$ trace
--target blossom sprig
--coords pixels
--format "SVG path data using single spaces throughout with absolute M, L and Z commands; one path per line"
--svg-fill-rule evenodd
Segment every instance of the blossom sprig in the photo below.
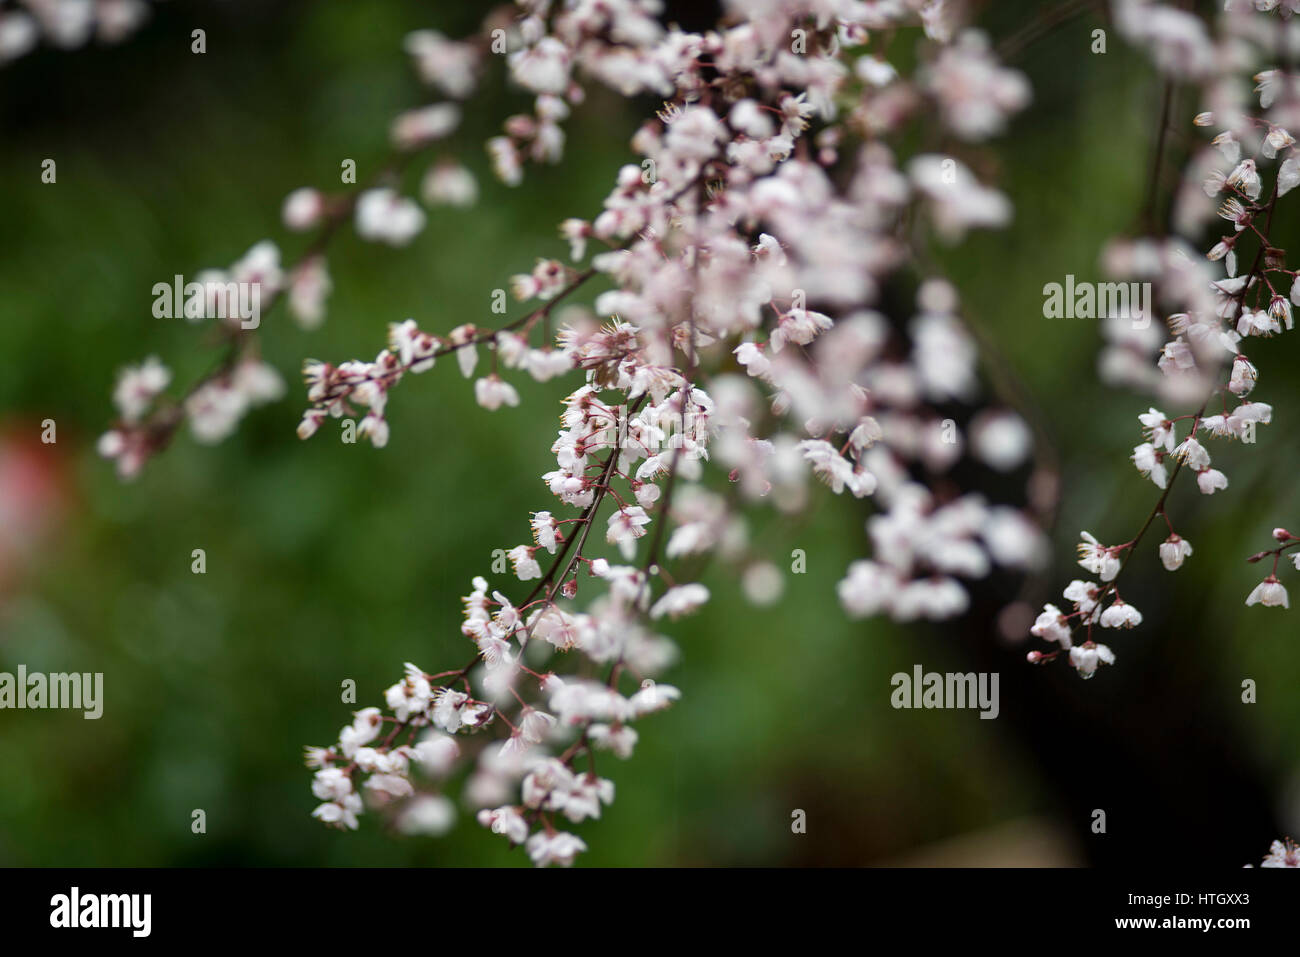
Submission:
M 1300 182 L 1300 158 L 1294 153 L 1295 139 L 1286 129 L 1300 123 L 1300 89 L 1286 73 L 1270 68 L 1256 74 L 1259 112 L 1244 109 L 1236 95 L 1242 69 L 1276 54 L 1279 23 L 1251 4 L 1229 2 L 1212 33 L 1196 15 L 1156 3 L 1124 0 L 1116 4 L 1117 21 L 1128 38 L 1151 49 L 1158 67 L 1170 76 L 1199 83 L 1208 108 L 1194 117 L 1193 125 L 1220 131 L 1191 158 L 1173 206 L 1176 225 L 1189 233 L 1217 215 L 1233 225 L 1233 233 L 1214 242 L 1200 263 L 1183 241 L 1167 238 L 1116 242 L 1104 253 L 1109 270 L 1125 278 L 1154 283 L 1157 300 L 1178 306 L 1165 322 L 1172 337 L 1162 344 L 1151 316 L 1134 313 L 1109 317 L 1103 329 L 1109 340 L 1099 367 L 1104 380 L 1155 391 L 1166 401 L 1191 405 L 1196 411 L 1170 417 L 1154 406 L 1138 417 L 1143 439 L 1130 456 L 1139 473 L 1158 487 L 1160 495 L 1136 537 L 1118 546 L 1104 546 L 1085 531 L 1078 562 L 1101 582 L 1074 581 L 1064 592 L 1075 610 L 1067 614 L 1048 603 L 1029 633 L 1060 646 L 1056 651 L 1028 653 L 1031 663 L 1049 662 L 1066 651 L 1084 678 L 1094 675 L 1097 662 L 1114 663 L 1114 653 L 1093 641 L 1093 627 L 1130 628 L 1142 622 L 1140 613 L 1120 597 L 1117 580 L 1158 516 L 1170 533 L 1156 548 L 1163 567 L 1175 572 L 1193 552 L 1192 545 L 1176 532 L 1166 510 L 1169 494 L 1182 471 L 1194 472 L 1200 493 L 1209 496 L 1229 487 L 1229 477 L 1214 464 L 1204 441 L 1231 439 L 1253 444 L 1257 428 L 1272 422 L 1273 406 L 1253 398 L 1259 371 L 1242 350 L 1245 339 L 1283 334 L 1293 327 L 1291 304 L 1300 304 L 1300 283 L 1270 236 L 1277 201 Z M 1252 592 L 1246 604 L 1286 605 L 1286 590 L 1272 574 Z M 1238 274 L 1239 241 L 1246 234 L 1254 251 L 1248 270 Z M 1284 276 L 1291 282 L 1288 292 L 1274 284 Z M 1097 651 L 1100 657 L 1075 653 L 1078 647 Z M 1208 271 L 1221 261 L 1226 277 Z M 1145 364 L 1155 351 L 1154 369 Z M 1277 165 L 1270 177 L 1264 167 Z
M 507 368 L 525 368 L 537 381 L 545 381 L 574 367 L 575 358 L 572 349 L 532 349 L 527 346 L 527 334 L 567 296 L 596 274 L 590 269 L 573 276 L 567 284 L 540 307 L 497 329 L 479 329 L 471 324 L 461 325 L 440 338 L 420 330 L 414 319 L 389 325 L 389 346 L 372 362 L 354 360 L 335 365 L 311 359 L 304 361 L 303 373 L 312 407 L 305 412 L 297 430 L 300 438 L 311 438 L 325 418 L 355 414 L 351 402 L 369 409 L 358 427 L 358 436 L 368 438 L 377 449 L 387 444 L 390 429 L 384 416 L 388 393 L 407 373 L 418 374 L 432 369 L 437 359 L 455 353 L 461 373 L 470 378 L 478 364 L 478 345 L 491 345 L 494 359 L 501 355 Z M 489 410 L 520 403 L 516 390 L 495 372 L 476 381 L 475 393 L 478 404 Z
M 639 451 L 612 444 L 602 459 L 588 465 L 597 474 L 584 482 L 582 513 L 565 531 L 549 512 L 537 512 L 531 522 L 539 549 L 553 554 L 549 569 L 517 607 L 480 577 L 465 600 L 464 633 L 478 649 L 468 667 L 431 676 L 408 664 L 406 679 L 385 692 L 391 716 L 364 708 L 341 733 L 336 746 L 308 749 L 308 765 L 317 769 L 313 791 L 324 801 L 313 814 L 329 825 L 356 828 L 364 791 L 378 807 L 404 800 L 398 819 L 404 821 L 417 792 L 411 778 L 412 762 L 434 777 L 445 777 L 454 765 L 477 750 L 477 765 L 465 787 L 471 799 L 482 806 L 479 823 L 525 847 L 534 864 L 569 864 L 586 845 L 572 833 L 554 829 L 560 815 L 574 824 L 595 816 L 614 799 L 613 783 L 595 775 L 596 750 L 609 750 L 622 759 L 630 756 L 638 736 L 631 722 L 670 704 L 679 693 L 644 676 L 670 659 L 669 644 L 640 625 L 669 612 L 674 616 L 696 610 L 709 596 L 700 585 L 670 586 L 651 607 L 651 577 L 660 572 L 651 552 L 642 570 L 587 557 L 583 551 L 604 497 L 615 494 L 612 483 L 618 461 L 636 458 Z M 606 681 L 538 671 L 523 660 L 530 647 L 552 653 L 576 652 L 609 669 Z M 567 610 L 578 589 L 573 569 L 585 563 L 589 575 L 607 581 L 610 590 L 583 613 Z M 503 727 L 496 739 L 463 748 L 453 736 L 494 727 Z M 627 696 L 620 693 L 620 678 L 627 673 L 640 678 L 640 689 Z M 474 696 L 469 673 L 481 661 L 483 700 Z M 593 401 L 581 404 L 592 419 L 605 423 L 607 409 Z M 513 782 L 518 782 L 520 803 L 501 803 Z M 522 580 L 540 577 L 520 568 L 526 562 L 517 555 L 516 574 Z M 628 412 L 654 415 L 644 398 Z M 393 725 L 377 746 L 370 748 L 387 721 Z M 575 770 L 574 760 L 586 755 L 587 772 Z M 571 739 L 557 757 L 549 745 Z M 663 521 L 671 491 L 657 512 Z M 612 518 L 629 510 L 621 505 Z
M 966 455 L 1001 473 L 1013 472 L 1034 455 L 1030 431 L 1013 410 L 982 406 L 976 340 L 965 330 L 955 288 L 937 276 L 921 275 L 911 321 L 897 325 L 873 308 L 881 289 L 909 264 L 919 223 L 946 242 L 1008 220 L 1008 201 L 953 158 L 921 155 L 900 166 L 885 139 L 930 108 L 957 138 L 979 142 L 996 133 L 1029 98 L 1022 76 L 997 64 L 986 41 L 938 9 L 869 11 L 853 7 L 813 19 L 811 7 L 762 9 L 731 3 L 723 26 L 699 33 L 664 30 L 635 5 L 558 8 L 527 2 L 507 36 L 506 66 L 513 82 L 536 96 L 534 116 L 514 115 L 488 146 L 497 176 L 510 186 L 522 181 L 528 162 L 556 162 L 563 156 L 561 123 L 583 100 L 579 76 L 628 96 L 651 91 L 666 101 L 631 141 L 639 161 L 622 167 L 597 216 L 560 223 L 574 267 L 546 257 L 508 282 L 516 298 L 542 304 L 497 331 L 465 325 L 435 336 L 408 321 L 390 325 L 388 345 L 374 362 L 307 363 L 308 408 L 299 432 L 309 436 L 326 417 L 368 409 L 360 431 L 380 446 L 390 438 L 384 413 L 391 386 L 453 351 L 467 379 L 487 348 L 493 371 L 475 383 L 476 400 L 488 409 L 518 401 L 501 370 L 582 377 L 564 400 L 553 468 L 540 476 L 559 504 L 531 515 L 531 541 L 503 549 L 517 580 L 534 586 L 517 605 L 479 576 L 467 598 L 464 632 L 477 648 L 474 664 L 432 677 L 417 670 L 388 692 L 382 755 L 417 746 L 426 726 L 458 743 L 454 766 L 466 769 L 460 795 L 482 825 L 524 847 L 535 864 L 570 864 L 587 844 L 559 825 L 594 817 L 613 800 L 613 783 L 596 775 L 597 750 L 630 756 L 638 739 L 631 722 L 679 696 L 653 678 L 676 654 L 658 627 L 706 604 L 709 588 L 683 577 L 681 559 L 745 555 L 748 533 L 741 506 L 770 503 L 785 513 L 805 507 L 810 479 L 880 506 L 868 527 L 874 556 L 854 563 L 836 590 L 851 616 L 887 613 L 899 620 L 949 618 L 968 608 L 966 586 L 999 566 L 1021 570 L 1043 561 L 1043 534 L 1025 512 L 955 488 L 949 471 Z M 311 751 L 342 791 L 317 810 L 328 823 L 353 826 L 365 793 L 402 820 L 405 803 L 431 797 L 387 780 L 389 764 L 353 765 L 342 749 L 357 732 L 354 722 L 331 748 Z M 924 68 L 905 78 L 871 47 L 872 29 L 920 22 Z M 578 287 L 597 275 L 610 285 L 588 305 L 571 304 Z M 945 412 L 956 404 L 975 410 L 966 435 Z M 775 588 L 762 573 L 746 577 L 747 594 Z M 709 471 L 725 474 L 729 496 L 708 488 Z M 787 45 L 795 28 L 807 44 L 793 53 Z M 361 734 L 377 719 L 362 711 Z
M 391 188 L 412 160 L 434 142 L 449 134 L 459 121 L 459 109 L 452 104 L 437 104 L 400 115 L 393 126 L 394 152 L 360 189 L 331 195 L 307 186 L 291 192 L 284 202 L 281 214 L 285 227 L 294 232 L 314 231 L 314 238 L 292 264 L 282 268 L 280 248 L 270 240 L 260 241 L 227 270 L 203 270 L 187 287 L 186 321 L 218 317 L 215 339 L 225 352 L 214 368 L 189 386 L 177 400 L 162 394 L 172 374 L 153 356 L 140 366 L 122 369 L 113 397 L 120 416 L 98 443 L 99 454 L 113 461 L 121 478 L 135 478 L 152 457 L 166 448 L 187 420 L 198 440 L 212 445 L 230 436 L 249 409 L 280 398 L 286 392 L 278 370 L 260 361 L 258 340 L 261 318 L 283 300 L 299 325 L 310 330 L 321 325 L 332 286 L 325 255 L 334 238 L 350 220 L 360 239 L 403 246 L 422 230 L 427 219 L 418 205 Z M 430 168 L 424 188 L 426 202 L 461 204 L 466 188 L 459 166 L 449 169 L 445 163 Z M 242 289 L 240 300 L 256 293 L 257 317 L 239 316 L 232 290 Z M 197 284 L 203 296 L 190 299 L 189 286 Z M 191 312 L 190 300 L 202 307 Z

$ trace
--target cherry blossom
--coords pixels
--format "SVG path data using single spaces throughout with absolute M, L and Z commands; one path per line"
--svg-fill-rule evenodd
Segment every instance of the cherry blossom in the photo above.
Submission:
M 1094 676 L 1099 666 L 1103 664 L 1112 666 L 1115 662 L 1115 656 L 1107 645 L 1094 643 L 1090 640 L 1081 645 L 1070 647 L 1069 652 L 1069 661 L 1083 678 L 1090 678 Z
M 1283 841 L 1273 841 L 1267 854 L 1260 865 L 1261 868 L 1295 868 L 1300 867 L 1300 845 L 1288 838 Z
M 1285 588 L 1274 575 L 1270 575 L 1253 589 L 1245 602 L 1247 606 L 1261 604 L 1267 607 L 1273 607 L 1280 606 L 1284 608 L 1289 608 L 1288 596 Z
M 1193 553 L 1192 545 L 1175 533 L 1171 533 L 1168 539 L 1159 546 L 1159 557 L 1166 570 L 1173 571 L 1181 567 L 1185 559 Z

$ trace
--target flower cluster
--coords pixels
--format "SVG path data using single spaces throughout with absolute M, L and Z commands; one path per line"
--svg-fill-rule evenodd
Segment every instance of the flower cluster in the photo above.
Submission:
M 329 193 L 307 186 L 292 191 L 283 202 L 281 220 L 288 231 L 315 235 L 293 264 L 282 267 L 280 247 L 270 239 L 258 242 L 228 270 L 206 269 L 185 285 L 184 320 L 194 323 L 219 318 L 218 338 L 227 352 L 217 368 L 174 400 L 162 394 L 166 384 L 150 392 L 147 401 L 121 404 L 122 384 L 114 395 L 121 416 L 98 446 L 102 455 L 114 460 L 122 478 L 135 477 L 151 457 L 165 447 L 186 420 L 200 442 L 218 442 L 232 433 L 247 409 L 283 395 L 279 375 L 258 361 L 257 332 L 262 315 L 283 299 L 297 324 L 309 331 L 322 325 L 333 286 L 324 251 L 343 226 L 351 220 L 357 238 L 394 247 L 404 247 L 423 231 L 428 218 L 418 203 L 395 188 L 401 173 L 416 155 L 451 135 L 459 125 L 462 110 L 456 102 L 438 102 L 397 115 L 389 132 L 394 153 L 371 181 L 352 191 Z M 427 31 L 410 35 L 407 45 L 424 77 L 449 96 L 462 97 L 473 93 L 475 67 L 481 52 L 475 44 L 458 44 Z M 478 195 L 473 175 L 457 162 L 441 159 L 426 169 L 419 192 L 426 205 L 466 205 Z M 364 434 L 381 445 L 386 436 L 381 407 L 365 424 Z M 355 379 L 358 386 L 369 371 L 354 367 L 339 374 L 321 367 L 321 376 L 336 375 L 332 388 Z M 234 306 L 236 296 L 256 303 L 255 316 L 242 315 Z M 371 392 L 367 386 L 355 398 L 362 403 Z
M 284 382 L 275 368 L 249 353 L 232 361 L 218 373 L 207 378 L 190 391 L 178 405 L 170 407 L 147 422 L 142 419 L 171 380 L 171 373 L 156 357 L 151 356 L 138 366 L 125 368 L 120 374 L 112 397 L 121 417 L 118 424 L 100 437 L 97 447 L 100 455 L 114 461 L 119 475 L 126 479 L 138 474 L 151 455 L 162 447 L 179 418 L 188 418 L 196 438 L 205 443 L 219 442 L 233 432 L 249 408 L 279 399 L 284 394 Z
M 851 4 L 728 5 L 732 26 L 697 34 L 662 28 L 639 3 L 552 6 L 529 1 L 506 31 L 510 79 L 536 97 L 534 114 L 510 117 L 488 147 L 498 177 L 513 186 L 531 163 L 562 158 L 562 122 L 584 99 L 579 76 L 629 96 L 651 91 L 667 102 L 631 140 L 640 161 L 621 168 L 599 215 L 559 225 L 575 267 L 545 257 L 508 284 L 533 309 L 497 330 L 466 324 L 436 335 L 407 320 L 390 326 L 388 345 L 374 361 L 305 364 L 309 403 L 298 432 L 308 438 L 328 418 L 365 413 L 359 431 L 379 447 L 391 439 L 384 415 L 389 391 L 408 373 L 421 374 L 450 352 L 467 379 L 486 349 L 493 370 L 475 381 L 475 399 L 488 410 L 519 404 L 510 372 L 543 380 L 577 371 L 585 382 L 564 398 L 553 469 L 540 476 L 558 503 L 531 516 L 532 541 L 502 550 L 528 594 L 515 602 L 480 576 L 465 601 L 464 634 L 475 646 L 469 666 L 430 675 L 414 667 L 385 694 L 389 714 L 365 708 L 329 748 L 310 749 L 322 821 L 351 828 L 368 793 L 374 806 L 440 791 L 454 765 L 471 767 L 461 793 L 481 825 L 521 846 L 535 864 L 569 864 L 587 845 L 557 824 L 595 818 L 614 798 L 614 785 L 594 771 L 598 750 L 628 758 L 638 741 L 633 721 L 676 700 L 678 691 L 653 679 L 677 653 L 655 624 L 693 612 L 711 597 L 705 585 L 675 579 L 665 562 L 708 554 L 742 566 L 746 593 L 762 602 L 780 587 L 779 571 L 747 555 L 747 525 L 736 504 L 769 502 L 784 512 L 804 508 L 810 480 L 879 505 L 867 528 L 875 556 L 854 563 L 837 589 L 849 614 L 938 619 L 960 615 L 970 603 L 965 585 L 999 567 L 1034 568 L 1044 560 L 1043 534 L 1027 513 L 973 493 L 953 494 L 952 469 L 966 457 L 996 472 L 1013 473 L 1033 456 L 1031 429 L 1009 408 L 979 410 L 964 432 L 945 410 L 981 404 L 977 351 L 950 283 L 932 276 L 918 283 L 916 315 L 900 324 L 873 308 L 880 290 L 914 254 L 897 229 L 915 209 L 945 241 L 1007 221 L 1010 204 L 954 158 L 920 154 L 900 168 L 886 138 L 931 108 L 959 139 L 985 140 L 1028 100 L 1024 77 L 997 65 L 984 38 L 920 4 L 924 67 L 908 81 L 871 48 L 871 29 L 919 22 L 905 3 L 890 12 Z M 423 34 L 408 41 L 426 77 L 437 82 L 439 59 L 459 89 L 476 64 Z M 611 286 L 588 305 L 556 306 L 597 275 Z M 709 465 L 727 477 L 732 497 L 708 488 Z M 613 556 L 594 555 L 596 526 Z
M 1278 201 L 1300 182 L 1300 157 L 1289 129 L 1300 126 L 1300 76 L 1270 66 L 1296 25 L 1278 20 L 1279 4 L 1230 2 L 1212 30 L 1195 14 L 1156 3 L 1125 0 L 1116 4 L 1117 23 L 1130 40 L 1149 48 L 1162 72 L 1200 85 L 1204 108 L 1191 122 L 1211 135 L 1190 157 L 1170 214 L 1179 233 L 1196 234 L 1217 218 L 1231 226 L 1202 255 L 1178 237 L 1151 237 L 1113 242 L 1103 255 L 1108 269 L 1120 278 L 1153 285 L 1155 302 L 1166 307 L 1167 338 L 1149 316 L 1136 311 L 1107 317 L 1100 373 L 1107 382 L 1152 391 L 1166 409 L 1170 404 L 1189 410 L 1172 416 L 1153 406 L 1137 416 L 1142 438 L 1130 455 L 1139 473 L 1158 488 L 1160 495 L 1136 537 L 1117 545 L 1105 545 L 1084 531 L 1078 563 L 1099 581 L 1073 581 L 1065 591 L 1071 612 L 1048 603 L 1030 630 L 1033 635 L 1060 646 L 1050 652 L 1032 651 L 1028 660 L 1046 663 L 1065 652 L 1083 677 L 1092 677 L 1099 663 L 1114 663 L 1113 651 L 1094 640 L 1094 627 L 1125 629 L 1141 624 L 1141 613 L 1121 597 L 1117 580 L 1157 518 L 1169 532 L 1156 549 L 1165 569 L 1175 571 L 1193 554 L 1193 545 L 1177 533 L 1165 507 L 1171 487 L 1181 472 L 1194 473 L 1199 491 L 1207 497 L 1229 487 L 1229 476 L 1216 465 L 1209 448 L 1222 443 L 1254 444 L 1258 428 L 1272 422 L 1273 406 L 1257 398 L 1258 370 L 1245 353 L 1255 342 L 1293 329 L 1292 307 L 1300 304 L 1300 272 L 1286 265 L 1286 251 L 1275 247 L 1269 236 Z M 1291 543 L 1290 532 L 1276 530 L 1280 548 L 1251 557 L 1251 562 L 1273 555 L 1273 572 L 1251 592 L 1245 604 L 1287 605 L 1286 591 L 1275 575 L 1279 556 Z M 1253 103 L 1248 79 L 1253 73 Z

